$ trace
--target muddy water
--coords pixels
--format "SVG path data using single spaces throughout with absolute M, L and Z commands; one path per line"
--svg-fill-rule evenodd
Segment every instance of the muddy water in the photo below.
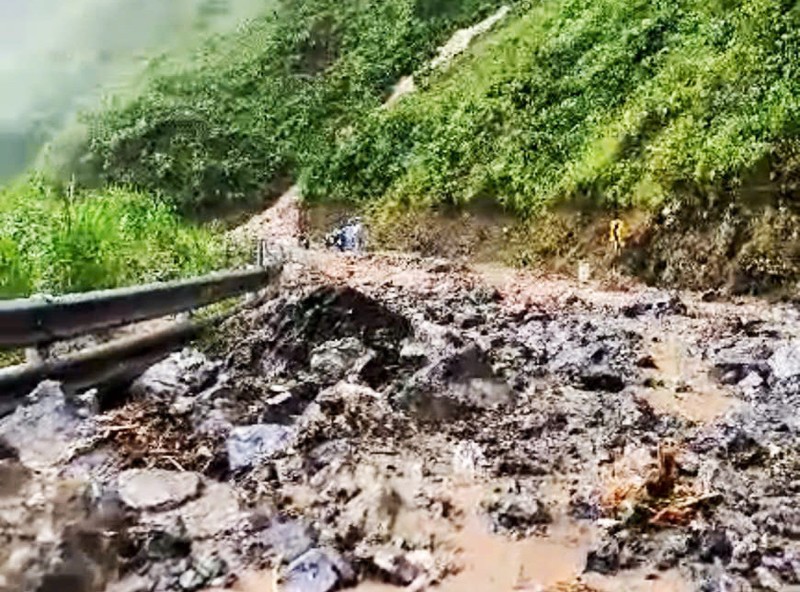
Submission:
M 440 592 L 472 592 L 476 590 L 495 592 L 582 590 L 648 592 L 690 592 L 690 588 L 677 573 L 669 572 L 656 575 L 646 570 L 632 571 L 622 576 L 611 578 L 593 574 L 582 575 L 585 567 L 587 554 L 597 538 L 598 533 L 594 527 L 562 517 L 549 527 L 548 535 L 517 541 L 490 532 L 487 521 L 477 508 L 485 491 L 482 487 L 457 487 L 454 501 L 465 513 L 464 526 L 444 541 L 442 545 L 453 550 L 461 571 L 431 589 Z M 366 581 L 355 588 L 355 592 L 396 592 L 399 588 L 378 582 Z M 547 487 L 552 495 L 556 488 Z
M 650 353 L 656 367 L 653 372 L 652 378 L 664 385 L 643 392 L 642 397 L 650 403 L 657 412 L 680 416 L 698 423 L 708 423 L 720 417 L 736 407 L 736 400 L 726 395 L 713 379 L 707 365 L 700 359 L 689 355 L 687 346 L 673 335 L 663 340 L 653 343 Z

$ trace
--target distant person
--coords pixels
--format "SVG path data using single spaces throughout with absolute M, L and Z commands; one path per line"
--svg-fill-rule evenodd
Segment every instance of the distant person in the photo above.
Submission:
M 331 248 L 335 248 L 342 252 L 362 253 L 366 246 L 366 233 L 364 225 L 360 218 L 356 217 L 351 219 L 328 235 L 325 243 Z
M 625 237 L 626 231 L 624 222 L 618 218 L 611 221 L 610 226 L 609 238 L 614 248 L 615 255 L 619 255 L 625 244 Z

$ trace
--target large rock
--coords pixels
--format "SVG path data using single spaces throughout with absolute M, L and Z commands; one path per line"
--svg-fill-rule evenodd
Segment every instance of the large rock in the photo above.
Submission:
M 400 401 L 422 418 L 430 420 L 445 420 L 458 418 L 471 411 L 492 409 L 512 405 L 516 399 L 509 384 L 494 372 L 488 356 L 476 345 L 471 345 L 454 354 L 447 356 L 438 362 L 422 369 L 409 380 L 400 395 Z
M 134 469 L 121 473 L 118 480 L 119 495 L 123 502 L 130 507 L 137 510 L 168 510 L 179 506 L 198 495 L 201 487 L 201 479 L 197 474 L 189 472 L 180 472 L 155 469 L 149 470 L 142 470 Z
M 780 380 L 793 378 L 800 375 L 800 342 L 793 341 L 784 345 L 776 350 L 768 362 L 774 376 Z
M 215 482 L 208 482 L 202 496 L 195 500 L 191 501 L 175 511 L 181 518 L 185 526 L 188 536 L 194 539 L 201 539 L 213 537 L 236 526 L 243 519 L 239 501 L 235 492 L 229 485 Z
M 287 449 L 292 443 L 294 436 L 294 431 L 290 428 L 282 425 L 272 424 L 261 424 L 234 428 L 231 432 L 226 443 L 230 469 L 234 471 L 252 467 Z
M 349 564 L 337 554 L 332 551 L 315 548 L 305 553 L 290 564 L 287 569 L 284 578 L 283 592 L 330 592 L 351 583 L 355 579 L 355 574 Z
M 188 348 L 180 352 L 173 354 L 166 359 L 150 368 L 134 382 L 131 388 L 132 394 L 139 397 L 150 397 L 169 400 L 196 394 L 209 384 L 217 374 L 219 367 L 217 363 L 212 362 L 204 355 L 196 350 Z
M 32 468 L 40 468 L 55 465 L 61 460 L 69 446 L 81 437 L 90 435 L 93 428 L 91 424 L 82 417 L 79 409 L 68 402 L 59 384 L 54 382 L 44 382 L 28 396 L 29 404 L 18 407 L 14 413 L 0 420 L 0 438 L 3 442 L 4 454 L 10 454 L 14 451 L 21 462 Z
M 310 356 L 310 369 L 323 385 L 331 385 L 341 380 L 352 371 L 357 371 L 358 361 L 364 359 L 367 351 L 361 342 L 353 337 L 325 342 L 314 349 Z

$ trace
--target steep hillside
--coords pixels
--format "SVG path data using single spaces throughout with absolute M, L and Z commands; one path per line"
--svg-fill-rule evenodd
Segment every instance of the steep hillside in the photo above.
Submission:
M 91 133 L 85 152 L 76 155 L 84 165 L 83 178 L 129 183 L 145 190 L 164 193 L 187 210 L 217 207 L 263 197 L 263 190 L 271 184 L 294 176 L 313 156 L 333 143 L 335 131 L 360 120 L 366 113 L 380 105 L 398 79 L 418 68 L 453 30 L 476 19 L 500 3 L 495 0 L 384 0 L 354 1 L 314 0 L 307 2 L 283 1 L 236 33 L 211 40 L 189 63 L 167 61 L 152 67 L 146 89 L 132 101 L 122 101 L 89 118 Z
M 385 196 L 430 203 L 465 203 L 484 196 L 525 214 L 563 198 L 585 197 L 609 206 L 654 205 L 690 189 L 705 191 L 740 187 L 767 171 L 774 174 L 795 172 L 800 118 L 800 10 L 793 1 L 759 0 L 653 2 L 610 0 L 546 0 L 527 10 L 519 8 L 513 21 L 483 44 L 452 73 L 430 80 L 428 89 L 391 111 L 377 111 L 322 157 L 306 176 L 308 195 L 364 200 Z
M 493 203 L 526 218 L 563 204 L 607 210 L 612 216 L 633 208 L 647 212 L 648 226 L 636 238 L 647 253 L 630 257 L 630 268 L 646 277 L 697 285 L 725 281 L 730 273 L 741 276 L 736 283 L 771 284 L 798 277 L 797 219 L 792 217 L 800 167 L 800 9 L 794 1 L 748 0 L 658 2 L 609 0 L 545 0 L 530 7 L 519 6 L 505 27 L 485 40 L 448 74 L 430 76 L 423 92 L 405 99 L 393 110 L 376 110 L 327 149 L 320 151 L 303 176 L 305 196 L 320 200 L 348 200 L 364 204 L 441 206 Z M 570 231 L 556 237 L 555 243 L 575 245 L 574 231 L 581 221 L 572 214 Z M 694 262 L 677 264 L 664 259 L 677 251 Z M 725 261 L 736 259 L 733 270 Z M 541 236 L 541 227 L 529 231 Z

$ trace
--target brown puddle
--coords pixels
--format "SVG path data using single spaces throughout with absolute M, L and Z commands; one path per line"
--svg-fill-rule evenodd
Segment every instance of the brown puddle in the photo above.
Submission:
M 691 592 L 691 587 L 675 572 L 659 573 L 654 579 L 652 573 L 644 570 L 632 571 L 618 577 L 609 578 L 595 574 L 583 574 L 587 555 L 596 537 L 596 530 L 592 525 L 568 520 L 557 521 L 549 527 L 549 535 L 517 541 L 490 532 L 486 523 L 477 510 L 482 490 L 470 487 L 460 500 L 466 515 L 464 527 L 453 535 L 445 545 L 456 551 L 461 571 L 428 590 L 435 592 L 473 592 L 477 590 L 489 592 L 566 592 L 611 591 L 650 592 Z M 400 588 L 377 582 L 367 581 L 354 588 L 355 592 L 397 592 Z
M 426 529 L 439 530 L 441 549 L 452 551 L 461 570 L 438 585 L 421 589 L 433 592 L 593 592 L 691 592 L 691 587 L 675 572 L 661 572 L 656 575 L 647 570 L 635 570 L 612 577 L 583 573 L 588 552 L 595 541 L 597 532 L 593 525 L 564 519 L 550 525 L 548 535 L 517 541 L 490 532 L 485 517 L 479 509 L 485 489 L 475 486 L 459 487 L 454 485 L 456 494 L 454 501 L 465 512 L 463 528 L 454 531 L 443 524 L 428 524 Z M 236 592 L 281 592 L 275 574 L 269 571 L 245 574 L 232 589 Z M 354 592 L 398 592 L 404 588 L 375 581 L 365 581 L 353 588 Z
M 664 385 L 643 392 L 642 396 L 657 412 L 680 416 L 698 423 L 709 423 L 737 406 L 737 401 L 725 393 L 716 383 L 710 374 L 709 368 L 702 361 L 688 355 L 684 344 L 672 337 L 653 344 L 651 356 L 656 368 L 653 372 L 653 378 Z M 681 385 L 686 387 L 685 392 L 678 392 Z

